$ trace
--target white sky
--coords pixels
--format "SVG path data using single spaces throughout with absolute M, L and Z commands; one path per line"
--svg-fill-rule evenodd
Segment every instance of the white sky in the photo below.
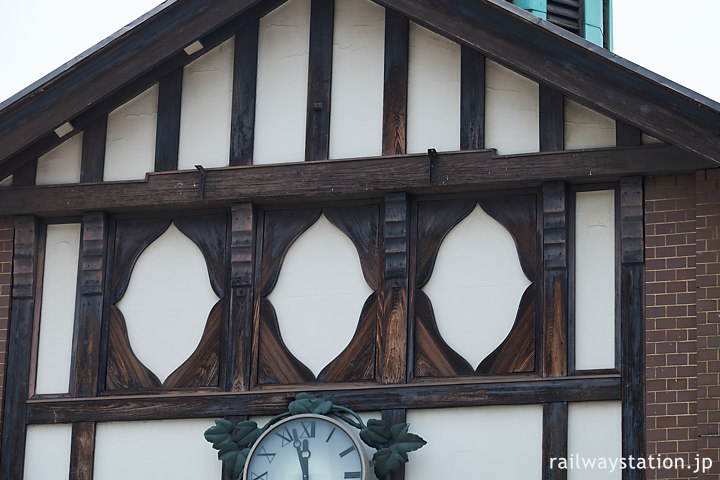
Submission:
M 0 102 L 6 99 L 159 4 L 158 0 L 0 0 Z M 614 0 L 615 52 L 624 57 L 720 102 L 720 63 L 716 51 L 717 39 L 713 37 L 716 27 L 718 0 L 683 0 L 681 9 L 677 0 Z

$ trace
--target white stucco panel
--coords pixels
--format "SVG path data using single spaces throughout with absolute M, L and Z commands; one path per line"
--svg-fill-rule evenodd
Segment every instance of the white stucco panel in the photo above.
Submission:
M 438 328 L 444 340 L 475 367 L 501 343 L 509 333 L 515 320 L 520 300 L 530 282 L 523 273 L 514 240 L 505 228 L 477 206 L 472 212 L 449 232 L 441 244 L 430 280 L 422 289 L 431 300 Z
M 108 117 L 104 172 L 103 177 L 104 181 L 143 179 L 147 172 L 154 171 L 157 122 L 158 96 L 159 90 L 157 83 L 128 102 L 109 113 Z
M 305 132 L 307 109 L 307 90 L 310 22 L 310 0 L 290 0 L 260 19 L 255 123 L 254 154 L 254 164 L 262 164 L 303 161 L 305 157 Z
M 6 177 L 1 181 L 0 182 L 0 188 L 12 187 L 13 177 L 13 175 L 10 175 Z
M 592 402 L 570 403 L 568 407 L 568 461 L 573 460 L 572 467 L 567 469 L 567 480 L 619 480 L 623 477 L 621 468 L 616 467 L 613 472 L 611 462 L 618 460 L 622 457 L 622 439 L 621 402 Z M 595 465 L 588 463 L 595 460 Z
M 198 58 L 184 67 L 182 93 L 178 170 L 193 169 L 199 164 L 205 167 L 221 167 L 229 165 L 234 55 L 234 37 L 231 38 Z
M 114 480 L 203 479 L 221 478 L 221 464 L 217 457 L 217 453 L 204 438 L 202 433 L 214 423 L 209 419 L 196 419 L 192 420 L 174 420 L 139 422 L 97 423 L 94 471 L 94 480 Z
M 192 354 L 200 341 L 210 310 L 219 300 L 211 287 L 205 260 L 200 249 L 172 224 L 167 231 L 145 249 L 136 262 L 125 295 L 117 304 L 125 318 L 130 344 L 139 360 L 163 381 Z
M 378 156 L 382 154 L 383 88 L 384 80 L 384 41 L 385 9 L 368 0 L 335 0 L 334 35 L 331 100 L 330 146 L 329 154 L 330 158 L 343 158 L 367 156 Z
M 55 424 L 51 425 L 28 425 L 25 449 L 24 480 L 67 480 L 70 473 L 70 463 L 72 428 L 72 424 Z
M 565 98 L 564 121 L 564 139 L 565 149 L 597 148 L 606 147 L 614 147 L 616 144 L 616 129 L 614 120 L 604 115 L 573 101 Z
M 407 417 L 411 432 L 419 434 L 428 442 L 422 449 L 409 454 L 410 460 L 406 465 L 406 478 L 414 480 L 432 480 L 444 478 L 478 479 L 540 480 L 542 476 L 542 426 L 543 410 L 542 405 L 481 407 L 426 410 L 408 410 Z
M 40 326 L 35 394 L 66 393 L 69 389 L 76 296 L 76 289 L 81 231 L 81 224 L 59 224 L 47 226 L 41 307 Z
M 409 42 L 407 142 L 407 153 L 425 153 L 430 147 L 440 151 L 455 151 L 460 149 L 460 109 L 461 49 L 459 45 L 416 24 L 411 22 Z
M 576 193 L 575 257 L 575 367 L 579 369 L 615 368 L 615 287 L 616 283 L 615 254 L 615 193 L 612 189 L 603 191 L 581 192 Z
M 351 240 L 323 216 L 296 240 L 286 254 L 276 286 L 268 298 L 274 306 L 283 340 L 291 352 L 316 375 L 344 349 L 353 337 L 364 303 L 372 291 L 365 281 L 357 252 Z
M 83 135 L 82 132 L 65 141 L 47 153 L 38 158 L 36 176 L 36 185 L 63 184 L 80 182 L 81 163 Z
M 491 60 L 486 60 L 486 77 L 485 144 L 486 148 L 496 148 L 499 154 L 509 154 L 533 152 L 539 151 L 539 87 L 537 83 Z

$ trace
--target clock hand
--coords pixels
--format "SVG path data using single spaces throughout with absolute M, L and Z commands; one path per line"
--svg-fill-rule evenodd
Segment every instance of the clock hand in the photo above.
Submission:
M 300 463 L 302 472 L 303 480 L 309 480 L 308 465 L 308 460 L 310 456 L 310 452 L 308 446 L 308 440 L 304 440 L 301 444 L 296 428 L 292 430 L 294 438 L 293 445 L 296 449 Z

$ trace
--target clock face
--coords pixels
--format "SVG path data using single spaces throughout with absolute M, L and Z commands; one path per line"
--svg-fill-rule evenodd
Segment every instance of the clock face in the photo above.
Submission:
M 364 451 L 356 439 L 343 424 L 331 418 L 317 415 L 295 415 L 275 424 L 255 442 L 245 467 L 245 480 L 323 480 L 366 479 L 366 460 Z

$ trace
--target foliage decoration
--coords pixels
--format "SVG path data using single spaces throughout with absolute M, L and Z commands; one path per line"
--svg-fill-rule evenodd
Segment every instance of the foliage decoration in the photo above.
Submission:
M 314 396 L 307 393 L 301 393 L 289 404 L 288 411 L 272 418 L 261 429 L 255 421 L 242 421 L 236 424 L 230 421 L 222 419 L 215 420 L 215 425 L 206 430 L 204 434 L 206 440 L 212 444 L 212 448 L 218 450 L 218 458 L 224 462 L 226 471 L 232 480 L 240 480 L 249 454 L 253 444 L 265 431 L 280 420 L 294 415 L 307 414 L 325 415 L 339 419 L 359 430 L 361 440 L 376 451 L 372 458 L 373 469 L 378 480 L 390 480 L 393 473 L 409 460 L 407 453 L 419 449 L 427 443 L 419 436 L 408 431 L 409 427 L 407 423 L 396 424 L 391 427 L 384 420 L 370 419 L 366 425 L 357 413 L 345 407 L 333 403 L 320 396 Z

